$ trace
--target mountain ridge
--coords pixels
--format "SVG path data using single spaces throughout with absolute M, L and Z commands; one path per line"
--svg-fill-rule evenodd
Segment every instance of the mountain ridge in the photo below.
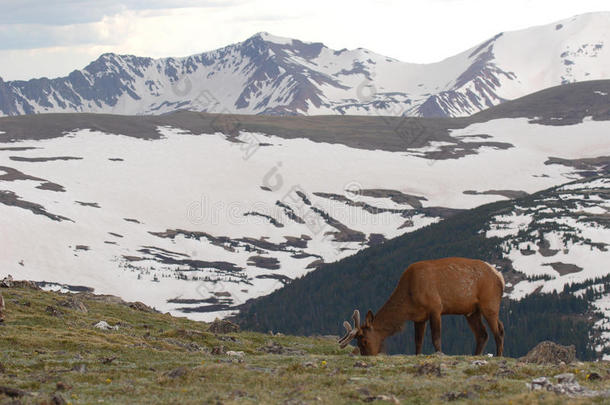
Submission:
M 601 59 L 610 60 L 610 53 L 604 45 L 610 42 L 610 13 L 601 12 L 582 15 L 551 24 L 499 34 L 459 54 L 431 64 L 405 63 L 362 48 L 334 50 L 319 42 L 306 42 L 260 32 L 241 42 L 211 51 L 180 58 L 152 58 L 105 53 L 81 70 L 75 70 L 65 77 L 51 79 L 43 78 L 26 81 L 0 81 L 0 115 L 14 115 L 47 112 L 95 112 L 126 114 L 160 114 L 181 109 L 211 112 L 283 115 L 350 114 L 433 117 L 466 116 L 518 97 L 559 84 L 610 77 L 610 73 Z

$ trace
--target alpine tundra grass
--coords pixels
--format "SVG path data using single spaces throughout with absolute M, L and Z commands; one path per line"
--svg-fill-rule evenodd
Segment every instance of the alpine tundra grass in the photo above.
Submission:
M 579 362 L 557 366 L 525 364 L 516 359 L 475 356 L 389 356 L 363 357 L 350 355 L 351 348 L 340 349 L 334 337 L 302 337 L 243 332 L 220 334 L 210 333 L 208 324 L 148 311 L 146 307 L 131 307 L 113 298 L 79 294 L 74 295 L 19 288 L 1 289 L 6 303 L 6 319 L 0 331 L 0 404 L 16 400 L 24 404 L 57 403 L 62 399 L 71 404 L 115 403 L 224 403 L 362 403 L 367 402 L 429 404 L 449 401 L 475 403 L 572 403 L 604 403 L 608 398 L 570 398 L 546 391 L 532 391 L 525 385 L 537 377 L 573 373 L 584 388 L 598 391 L 610 389 L 608 362 Z M 93 326 L 102 320 L 119 329 L 102 330 Z M 64 305 L 72 299 L 85 305 L 86 310 L 76 305 Z

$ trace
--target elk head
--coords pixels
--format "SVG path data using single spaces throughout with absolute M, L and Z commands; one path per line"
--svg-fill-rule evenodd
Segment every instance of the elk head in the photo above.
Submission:
M 377 355 L 382 349 L 384 337 L 373 328 L 373 323 L 374 317 L 373 313 L 369 310 L 366 316 L 365 323 L 361 325 L 360 322 L 360 314 L 358 310 L 354 310 L 352 317 L 354 324 L 353 329 L 349 322 L 345 321 L 343 324 L 347 332 L 345 336 L 341 338 L 338 342 L 341 348 L 346 347 L 354 337 L 357 341 L 357 345 L 361 355 Z

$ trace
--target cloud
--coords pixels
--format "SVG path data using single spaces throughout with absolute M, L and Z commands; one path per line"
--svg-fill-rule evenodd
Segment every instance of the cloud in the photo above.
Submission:
M 188 8 L 200 8 L 221 6 L 226 7 L 241 3 L 243 1 L 233 0 L 228 1 L 216 0 L 122 0 L 2 0 L 2 12 L 0 16 L 0 24 L 15 25 L 22 25 L 26 24 L 59 26 L 77 24 L 100 22 L 106 17 L 110 17 L 128 11 Z
M 129 16 L 122 14 L 111 17 L 105 17 L 101 22 L 53 26 L 36 24 L 10 24 L 0 25 L 0 50 L 33 49 L 87 45 L 119 45 L 128 34 L 130 29 Z
M 0 50 L 37 49 L 55 47 L 78 46 L 88 44 L 100 46 L 116 45 L 124 41 L 132 26 L 137 22 L 160 15 L 171 16 L 172 12 L 189 8 L 199 9 L 214 8 L 220 5 L 227 10 L 234 5 L 240 4 L 241 0 L 222 1 L 218 0 L 197 1 L 193 0 L 61 0 L 48 1 L 34 0 L 3 0 L 0 18 Z

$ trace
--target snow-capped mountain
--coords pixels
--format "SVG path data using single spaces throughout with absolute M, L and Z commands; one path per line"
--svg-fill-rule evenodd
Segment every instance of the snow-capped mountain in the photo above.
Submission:
M 610 155 L 610 111 L 602 109 L 610 98 L 610 81 L 581 83 L 546 91 L 487 110 L 493 120 L 457 119 L 430 120 L 413 118 L 221 116 L 185 112 L 147 117 L 59 114 L 0 118 L 0 276 L 86 286 L 133 301 L 140 300 L 161 310 L 205 320 L 232 313 L 236 305 L 271 292 L 325 263 L 336 261 L 365 248 L 438 221 L 459 211 L 501 199 L 518 197 L 603 171 Z M 544 108 L 567 94 L 582 105 L 564 105 L 570 117 L 557 108 L 545 113 Z M 239 123 L 222 131 L 209 122 L 222 119 Z M 536 119 L 513 116 L 523 103 Z M 397 124 L 419 131 L 396 135 Z M 578 109 L 589 117 L 573 120 Z M 531 107 L 532 99 L 537 100 L 540 110 Z M 509 107 L 508 115 L 497 114 Z M 395 138 L 404 142 L 400 149 Z
M 610 13 L 601 12 L 582 15 L 548 25 L 500 34 L 462 53 L 436 63 L 428 64 L 405 63 L 361 48 L 353 50 L 333 50 L 320 43 L 311 43 L 260 33 L 242 42 L 209 52 L 182 58 L 153 59 L 126 55 L 105 54 L 82 70 L 77 70 L 64 78 L 5 82 L 0 79 L 0 116 L 52 112 L 101 112 L 119 114 L 160 114 L 183 109 L 207 112 L 288 115 L 346 114 L 438 117 L 443 116 L 467 116 L 503 102 L 546 88 L 570 82 L 610 78 Z

